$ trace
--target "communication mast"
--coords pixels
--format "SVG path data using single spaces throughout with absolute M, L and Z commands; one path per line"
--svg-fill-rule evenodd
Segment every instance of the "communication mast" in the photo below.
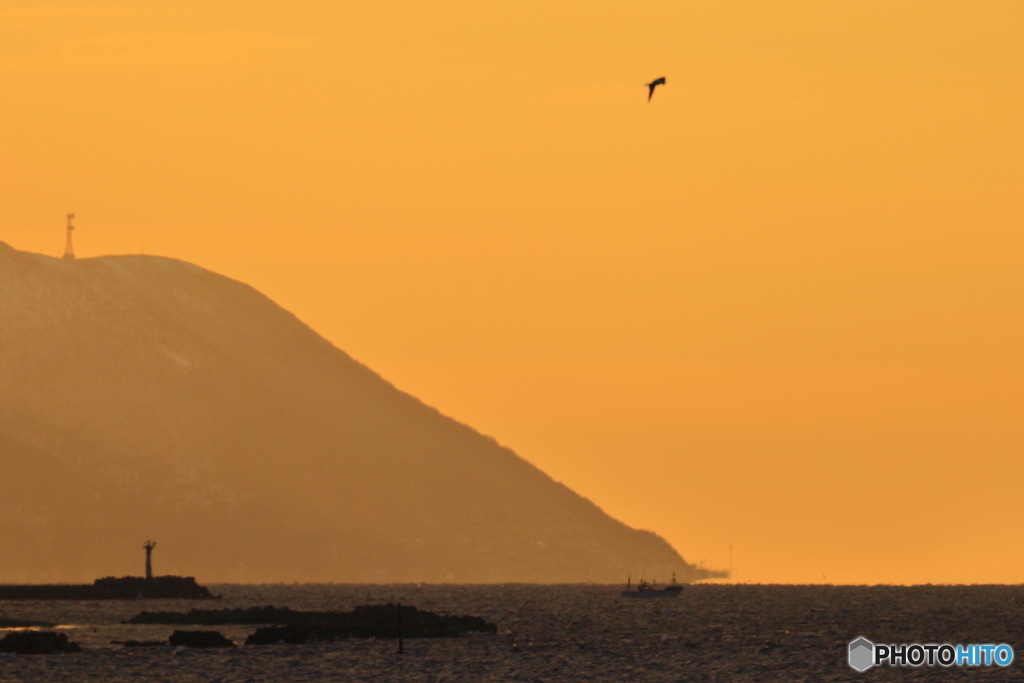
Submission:
M 74 260 L 75 258 L 74 250 L 72 240 L 72 235 L 74 228 L 73 224 L 74 214 L 68 214 L 67 219 L 66 244 L 63 259 L 68 260 Z

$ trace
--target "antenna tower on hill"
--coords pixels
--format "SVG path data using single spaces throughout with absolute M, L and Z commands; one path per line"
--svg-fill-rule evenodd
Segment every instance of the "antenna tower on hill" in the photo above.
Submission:
M 74 228 L 73 224 L 74 214 L 67 214 L 67 233 L 65 250 L 63 255 L 63 259 L 68 260 L 73 260 L 75 257 L 72 240 L 72 235 Z

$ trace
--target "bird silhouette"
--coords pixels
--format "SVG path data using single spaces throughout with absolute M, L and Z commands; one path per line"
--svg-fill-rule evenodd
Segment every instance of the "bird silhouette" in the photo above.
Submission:
M 649 88 L 648 102 L 653 95 L 656 86 L 661 85 L 665 85 L 666 81 L 665 77 L 661 77 L 650 82 L 645 85 Z

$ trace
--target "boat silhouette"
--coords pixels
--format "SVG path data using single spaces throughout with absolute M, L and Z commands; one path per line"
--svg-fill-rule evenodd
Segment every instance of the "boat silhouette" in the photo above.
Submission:
M 655 583 L 649 583 L 642 579 L 638 583 L 635 590 L 631 587 L 631 578 L 627 576 L 627 589 L 621 593 L 623 597 L 636 598 L 655 598 L 676 597 L 682 592 L 683 588 L 676 580 L 674 571 L 671 583 L 659 589 Z

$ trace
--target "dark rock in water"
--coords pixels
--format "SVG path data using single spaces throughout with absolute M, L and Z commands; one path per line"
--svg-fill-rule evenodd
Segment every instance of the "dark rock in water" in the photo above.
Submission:
M 324 625 L 287 625 L 285 626 L 270 626 L 258 628 L 254 633 L 247 637 L 245 645 L 254 645 L 291 644 L 298 645 L 321 641 L 332 641 L 349 637 L 349 632 L 334 626 Z
M 397 606 L 389 604 L 360 606 L 356 607 L 351 614 L 353 637 L 373 637 L 396 638 L 400 635 L 404 637 L 454 637 L 468 633 L 497 633 L 497 626 L 487 622 L 480 617 L 444 615 L 419 610 L 412 606 Z
M 247 638 L 246 645 L 274 644 L 279 643 L 300 644 L 316 641 L 329 641 L 347 638 L 413 638 L 456 637 L 472 632 L 497 633 L 497 626 L 478 617 L 441 615 L 407 606 L 388 605 L 359 606 L 350 613 L 310 613 L 292 612 L 293 620 L 283 625 L 262 627 Z
M 27 620 L 0 618 L 0 628 L 29 628 L 34 627 L 53 628 L 55 624 L 47 622 Z
M 197 648 L 231 648 L 236 647 L 234 643 L 223 636 L 220 632 L 214 631 L 191 631 L 175 630 L 169 639 L 170 645 Z
M 91 585 L 54 584 L 0 585 L 0 600 L 121 600 L 144 599 L 215 599 L 208 589 L 199 585 L 193 577 L 163 576 L 148 578 L 127 576 L 118 578 L 110 577 L 98 579 Z
M 246 640 L 247 644 L 270 644 L 282 641 L 289 643 L 302 643 L 314 640 L 334 640 L 340 638 L 397 638 L 400 632 L 403 637 L 453 637 L 472 632 L 497 633 L 497 627 L 478 617 L 441 615 L 408 606 L 401 606 L 401 618 L 397 605 L 358 606 L 351 612 L 306 612 L 270 606 L 241 609 L 206 610 L 191 610 L 187 613 L 159 612 L 144 612 L 123 623 L 138 624 L 256 625 L 274 625 L 260 629 Z
M 0 640 L 0 652 L 22 654 L 47 654 L 80 652 L 81 648 L 78 644 L 68 641 L 66 634 L 53 632 L 19 631 L 10 633 Z
M 122 623 L 131 624 L 204 625 L 246 625 L 312 623 L 327 620 L 337 613 L 325 612 L 306 612 L 294 611 L 286 607 L 280 608 L 267 606 L 244 609 L 201 610 L 193 609 L 186 613 L 176 612 L 143 612 Z

